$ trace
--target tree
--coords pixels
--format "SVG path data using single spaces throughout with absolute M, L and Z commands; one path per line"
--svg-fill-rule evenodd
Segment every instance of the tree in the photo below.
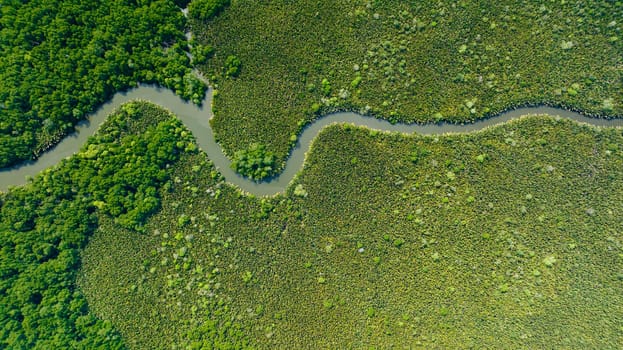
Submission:
M 226 77 L 235 77 L 239 75 L 240 68 L 241 64 L 240 60 L 235 55 L 231 55 L 226 58 L 225 64 L 225 68 L 226 72 L 225 73 Z
M 211 19 L 219 14 L 225 7 L 230 5 L 230 0 L 193 0 L 189 5 L 189 14 L 190 16 L 199 20 L 206 21 Z
M 231 168 L 244 176 L 250 177 L 255 180 L 261 180 L 273 175 L 274 175 L 275 171 L 276 158 L 272 152 L 266 150 L 266 146 L 261 144 L 254 143 L 250 145 L 249 149 L 245 150 L 241 150 L 235 153 L 234 158 L 231 164 Z

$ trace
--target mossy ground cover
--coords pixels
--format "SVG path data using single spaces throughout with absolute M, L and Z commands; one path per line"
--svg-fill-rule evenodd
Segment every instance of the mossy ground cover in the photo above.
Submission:
M 204 67 L 214 76 L 219 93 L 215 101 L 216 116 L 213 123 L 218 139 L 230 156 L 254 143 L 266 144 L 280 161 L 284 160 L 301 126 L 320 115 L 336 109 L 347 109 L 373 114 L 394 121 L 415 122 L 446 120 L 457 122 L 469 121 L 494 114 L 517 105 L 546 103 L 580 109 L 586 112 L 614 116 L 623 114 L 623 35 L 622 31 L 623 6 L 617 1 L 582 2 L 572 1 L 436 1 L 416 2 L 394 1 L 259 1 L 237 0 L 216 17 L 207 21 L 193 20 L 191 25 L 197 39 L 216 48 L 214 59 Z M 226 61 L 233 55 L 241 61 L 237 77 L 226 78 Z
M 111 321 L 132 348 L 178 348 L 216 339 L 223 343 L 260 348 L 577 348 L 616 348 L 622 343 L 623 225 L 621 218 L 623 185 L 623 136 L 620 130 L 601 130 L 551 118 L 532 117 L 474 134 L 431 137 L 390 135 L 348 126 L 333 126 L 321 133 L 314 143 L 303 171 L 284 195 L 266 199 L 244 196 L 223 182 L 204 154 L 183 154 L 161 193 L 162 209 L 145 223 L 143 234 L 124 229 L 110 220 L 105 220 L 82 255 L 81 287 L 98 317 Z

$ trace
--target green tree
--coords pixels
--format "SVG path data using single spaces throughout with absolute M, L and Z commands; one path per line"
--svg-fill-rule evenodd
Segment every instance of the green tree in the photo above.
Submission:
M 192 0 L 188 6 L 189 10 L 189 15 L 199 20 L 206 21 L 211 19 L 219 14 L 225 7 L 230 5 L 230 0 Z
M 234 158 L 231 164 L 231 168 L 243 175 L 255 180 L 261 180 L 266 178 L 275 174 L 276 159 L 273 153 L 267 150 L 265 145 L 254 143 L 246 150 L 241 150 L 235 153 Z
M 225 65 L 225 73 L 226 77 L 235 77 L 239 75 L 240 70 L 241 62 L 238 57 L 234 55 L 231 55 L 226 58 Z

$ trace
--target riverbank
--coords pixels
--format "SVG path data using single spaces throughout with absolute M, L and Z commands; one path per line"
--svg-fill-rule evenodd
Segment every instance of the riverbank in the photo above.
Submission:
M 475 132 L 528 115 L 550 115 L 592 125 L 598 127 L 623 127 L 623 119 L 605 119 L 591 118 L 576 112 L 547 106 L 519 108 L 507 111 L 496 116 L 471 123 L 457 124 L 445 122 L 439 123 L 417 124 L 390 123 L 384 120 L 351 112 L 337 112 L 317 119 L 304 128 L 289 156 L 283 171 L 279 175 L 264 182 L 254 182 L 235 173 L 230 167 L 231 162 L 215 139 L 211 126 L 213 89 L 209 88 L 200 106 L 183 100 L 168 89 L 150 85 L 141 85 L 136 88 L 115 94 L 111 100 L 103 105 L 84 122 L 80 123 L 73 134 L 68 136 L 55 146 L 34 161 L 27 162 L 16 167 L 0 170 L 0 191 L 6 191 L 8 187 L 23 185 L 28 177 L 33 177 L 41 171 L 55 165 L 63 159 L 76 153 L 97 130 L 111 112 L 124 103 L 133 100 L 145 100 L 160 106 L 170 111 L 178 117 L 194 135 L 200 148 L 205 152 L 228 182 L 238 187 L 245 192 L 258 196 L 269 196 L 284 192 L 288 185 L 303 166 L 306 154 L 313 140 L 326 126 L 337 123 L 347 123 L 385 132 L 414 133 L 429 135 Z M 207 83 L 200 73 L 195 72 L 202 82 Z

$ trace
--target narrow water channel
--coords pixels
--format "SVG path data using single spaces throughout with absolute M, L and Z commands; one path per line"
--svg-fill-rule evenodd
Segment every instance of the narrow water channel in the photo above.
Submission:
M 231 162 L 224 154 L 220 146 L 216 143 L 209 122 L 211 117 L 212 89 L 209 89 L 201 107 L 183 100 L 167 89 L 148 85 L 142 85 L 129 91 L 115 94 L 111 100 L 104 104 L 84 122 L 77 125 L 76 132 L 66 137 L 53 148 L 43 154 L 35 161 L 27 162 L 16 167 L 0 169 L 0 190 L 5 191 L 10 186 L 18 186 L 26 183 L 27 177 L 33 177 L 41 171 L 56 164 L 61 160 L 76 153 L 97 130 L 106 117 L 122 104 L 137 99 L 149 101 L 167 109 L 177 116 L 194 135 L 200 148 L 206 153 L 227 181 L 254 195 L 261 196 L 273 195 L 284 191 L 295 175 L 302 168 L 306 153 L 316 135 L 326 126 L 335 123 L 348 123 L 382 131 L 427 134 L 462 133 L 476 131 L 530 114 L 546 114 L 570 119 L 579 122 L 604 127 L 623 127 L 623 119 L 599 119 L 587 117 L 579 113 L 550 107 L 529 107 L 508 111 L 494 117 L 467 124 L 440 123 L 436 124 L 391 124 L 386 121 L 350 112 L 341 112 L 328 115 L 317 120 L 304 129 L 289 157 L 284 170 L 279 176 L 265 182 L 257 183 L 244 178 L 233 171 L 230 167 Z

